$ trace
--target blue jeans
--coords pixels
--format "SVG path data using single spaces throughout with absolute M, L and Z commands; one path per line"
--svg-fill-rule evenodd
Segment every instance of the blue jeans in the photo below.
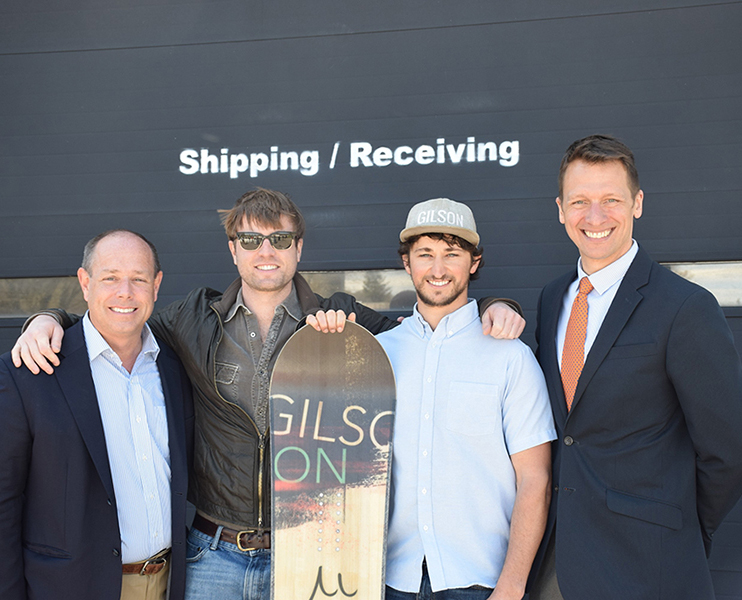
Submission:
M 191 528 L 187 538 L 186 557 L 186 600 L 270 600 L 270 550 L 252 550 L 244 552 L 239 550 L 236 545 L 220 541 L 221 529 L 212 537 L 204 534 L 198 530 Z
M 423 574 L 420 589 L 417 593 L 402 592 L 388 586 L 386 586 L 386 591 L 385 600 L 487 600 L 491 594 L 493 590 L 482 586 L 473 586 L 466 588 L 456 588 L 443 590 L 436 592 L 432 591 L 429 577 L 426 565 L 423 563 Z

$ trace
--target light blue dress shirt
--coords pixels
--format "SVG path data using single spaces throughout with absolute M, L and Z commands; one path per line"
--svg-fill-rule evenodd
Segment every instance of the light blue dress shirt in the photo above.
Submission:
M 510 455 L 555 439 L 556 434 L 543 375 L 530 349 L 518 340 L 498 340 L 483 335 L 475 301 L 444 317 L 433 331 L 416 309 L 399 327 L 376 336 L 391 359 L 397 383 L 397 399 L 393 443 L 393 482 L 386 571 L 387 585 L 404 592 L 418 592 L 422 575 L 422 561 L 425 556 L 433 591 L 481 585 L 494 588 L 506 557 L 515 492 L 515 477 Z
M 116 500 L 118 519 L 122 545 L 122 562 L 126 564 L 142 561 L 171 546 L 171 477 L 166 408 L 156 360 L 159 352 L 159 347 L 148 326 L 144 327 L 142 335 L 142 349 L 130 374 L 123 366 L 118 356 L 95 328 L 87 313 L 83 319 L 83 329 L 104 431 Z
M 594 289 L 587 295 L 588 305 L 588 322 L 586 330 L 585 351 L 586 358 L 596 338 L 604 320 L 623 279 L 638 251 L 638 242 L 633 241 L 631 248 L 621 257 L 602 269 L 588 276 L 582 268 L 581 260 L 578 259 L 576 280 L 570 284 L 564 296 L 558 324 L 556 337 L 557 353 L 560 370 L 566 330 L 573 304 L 578 292 L 580 279 L 587 276 Z

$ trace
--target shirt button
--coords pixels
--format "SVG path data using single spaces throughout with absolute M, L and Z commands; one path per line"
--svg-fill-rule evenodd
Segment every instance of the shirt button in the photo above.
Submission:
M 136 418 L 136 422 L 139 423 L 141 423 L 141 417 L 137 416 Z
M 428 455 L 428 451 L 426 450 L 424 451 L 423 452 L 423 456 L 427 456 Z
M 426 420 L 430 418 L 430 416 L 427 412 L 425 415 L 425 418 Z
M 424 531 L 428 531 L 428 526 L 426 525 L 423 527 Z
M 574 442 L 573 438 L 570 436 L 566 436 L 564 439 L 564 444 L 567 446 L 571 446 Z
M 256 333 L 255 332 L 251 332 L 250 335 L 251 338 L 255 338 L 256 337 Z
M 427 380 L 428 383 L 432 382 L 432 377 L 428 377 Z
M 421 491 L 424 496 L 427 492 L 426 488 L 423 488 Z

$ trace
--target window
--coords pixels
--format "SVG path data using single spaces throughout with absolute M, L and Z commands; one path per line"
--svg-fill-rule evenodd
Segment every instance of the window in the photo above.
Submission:
M 665 263 L 664 266 L 681 276 L 707 289 L 712 292 L 721 306 L 726 307 L 742 307 L 742 261 L 730 261 L 726 262 Z
M 360 302 L 369 307 L 379 311 L 410 312 L 416 301 L 415 291 L 409 276 L 403 269 L 389 269 L 385 270 L 333 271 L 308 271 L 300 273 L 309 283 L 313 291 L 327 298 L 336 292 L 345 292 L 354 296 Z
M 63 308 L 73 313 L 82 314 L 88 309 L 84 301 L 77 277 L 50 277 L 48 278 L 24 278 L 0 279 L 0 318 L 26 317 L 40 310 L 53 307 L 58 308 Z

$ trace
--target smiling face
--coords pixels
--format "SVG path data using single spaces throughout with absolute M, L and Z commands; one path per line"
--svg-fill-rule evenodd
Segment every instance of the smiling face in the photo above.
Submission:
M 579 249 L 583 268 L 587 274 L 591 274 L 607 266 L 625 254 L 632 246 L 633 220 L 641 216 L 643 207 L 643 193 L 640 189 L 635 197 L 631 192 L 625 167 L 617 159 L 592 164 L 582 160 L 574 160 L 566 169 L 563 182 L 563 197 L 556 199 L 560 222 L 564 224 L 568 235 Z
M 271 244 L 266 238 L 257 250 L 244 250 L 238 240 L 229 240 L 229 247 L 241 278 L 243 295 L 246 299 L 257 293 L 267 293 L 279 296 L 286 295 L 290 292 L 293 278 L 296 272 L 298 263 L 300 259 L 303 240 L 294 240 L 290 248 L 283 250 L 276 250 Z M 238 231 L 243 232 L 252 232 L 268 235 L 277 231 L 294 231 L 294 226 L 290 217 L 282 214 L 279 226 L 263 225 L 243 218 Z
M 422 235 L 411 247 L 409 253 L 403 257 L 405 268 L 411 276 L 418 298 L 418 309 L 433 328 L 443 316 L 456 310 L 467 303 L 467 297 L 469 278 L 478 268 L 480 261 L 474 260 L 471 253 L 445 239 L 438 240 Z M 431 309 L 437 313 L 437 318 L 430 319 Z
M 91 322 L 114 350 L 121 346 L 140 343 L 142 329 L 153 310 L 162 278 L 162 271 L 155 274 L 154 258 L 148 245 L 134 234 L 119 232 L 110 235 L 100 240 L 93 251 L 88 272 L 83 268 L 78 269 L 78 277 L 89 311 Z

